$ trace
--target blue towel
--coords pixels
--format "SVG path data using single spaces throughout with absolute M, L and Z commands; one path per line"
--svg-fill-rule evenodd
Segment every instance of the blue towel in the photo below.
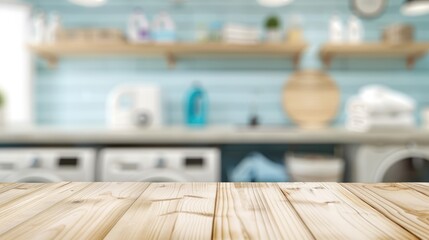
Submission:
M 235 168 L 232 172 L 230 177 L 231 181 L 236 182 L 284 182 L 288 181 L 288 177 L 286 173 L 285 168 L 282 164 L 275 163 L 260 153 L 254 152 L 246 156 Z

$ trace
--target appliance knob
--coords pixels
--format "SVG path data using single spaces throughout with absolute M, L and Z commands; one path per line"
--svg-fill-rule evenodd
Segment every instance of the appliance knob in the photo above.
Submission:
M 164 159 L 163 158 L 159 158 L 157 163 L 155 167 L 158 168 L 166 168 L 166 164 Z
M 33 157 L 31 160 L 30 168 L 40 168 L 41 166 L 41 161 L 39 157 Z
M 150 125 L 151 121 L 151 114 L 146 111 L 141 111 L 137 113 L 135 117 L 136 125 L 139 126 L 146 126 Z

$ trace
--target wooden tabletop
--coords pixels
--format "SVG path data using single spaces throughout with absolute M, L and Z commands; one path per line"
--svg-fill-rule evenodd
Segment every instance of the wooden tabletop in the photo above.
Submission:
M 325 183 L 136 183 L 64 183 L 50 184 L 30 184 L 24 183 L 0 184 L 0 239 L 213 239 L 415 239 L 429 239 L 429 183 L 349 184 Z

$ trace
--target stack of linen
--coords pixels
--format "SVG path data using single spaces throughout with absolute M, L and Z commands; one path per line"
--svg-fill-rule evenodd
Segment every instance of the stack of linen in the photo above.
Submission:
M 226 24 L 223 29 L 222 36 L 222 38 L 225 43 L 238 44 L 256 44 L 260 42 L 260 37 L 261 35 L 259 29 L 255 27 L 251 27 L 243 25 L 237 24 Z
M 414 111 L 416 107 L 416 103 L 411 97 L 383 86 L 375 85 L 371 85 L 362 88 L 357 95 L 350 98 L 347 103 L 346 110 L 346 128 L 349 130 L 362 132 L 371 130 L 396 129 L 407 129 L 415 127 L 415 118 Z

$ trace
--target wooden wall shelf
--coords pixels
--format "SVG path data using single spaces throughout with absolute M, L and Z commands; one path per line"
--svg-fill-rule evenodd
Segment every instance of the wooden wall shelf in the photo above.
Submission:
M 169 66 L 173 68 L 178 58 L 194 56 L 205 56 L 212 55 L 220 57 L 231 56 L 239 57 L 248 56 L 286 57 L 292 59 L 294 67 L 298 67 L 301 54 L 306 48 L 306 43 L 301 43 L 291 44 L 287 43 L 271 44 L 245 45 L 240 45 L 216 43 L 186 43 L 164 44 L 141 44 L 119 43 L 64 43 L 60 44 L 30 45 L 31 51 L 45 59 L 52 65 L 55 65 L 61 57 L 68 57 L 73 56 L 77 57 L 90 56 L 165 56 Z
M 398 45 L 391 45 L 384 43 L 373 43 L 351 44 L 333 44 L 329 43 L 322 46 L 320 50 L 320 57 L 324 64 L 326 68 L 329 68 L 333 59 L 337 57 L 354 58 L 404 58 L 409 69 L 414 67 L 415 62 L 420 58 L 425 55 L 429 48 L 429 43 L 414 43 Z

